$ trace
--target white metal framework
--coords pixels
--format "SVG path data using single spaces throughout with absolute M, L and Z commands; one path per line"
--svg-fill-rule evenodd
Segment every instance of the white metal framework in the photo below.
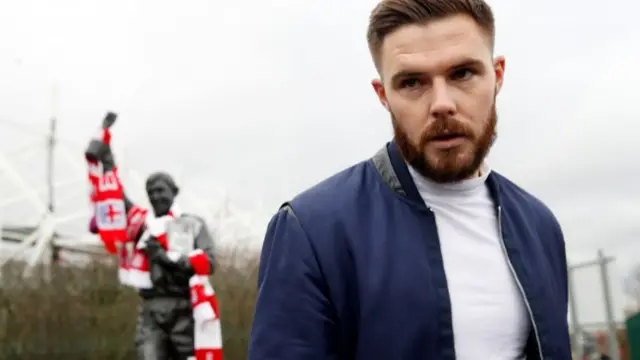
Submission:
M 54 248 L 81 252 L 85 254 L 100 253 L 101 247 L 98 238 L 88 232 L 88 224 L 91 214 L 87 195 L 89 190 L 85 165 L 82 155 L 82 146 L 65 141 L 57 143 L 55 150 L 55 165 L 56 179 L 52 186 L 55 191 L 55 206 L 52 212 L 47 205 L 48 187 L 41 171 L 45 166 L 46 143 L 40 139 L 13 150 L 0 153 L 0 230 L 2 234 L 0 245 L 0 266 L 11 259 L 22 259 L 28 264 L 26 274 L 35 264 L 49 261 L 51 252 Z M 182 184 L 178 202 L 184 210 L 198 214 L 208 221 L 218 243 L 249 246 L 259 245 L 267 220 L 259 210 L 249 212 L 235 206 L 221 186 L 212 188 L 210 179 L 206 179 L 208 193 L 202 194 L 195 184 Z M 127 164 L 122 151 L 116 151 L 120 171 L 127 193 L 135 201 L 147 201 L 143 189 L 144 180 L 140 174 Z

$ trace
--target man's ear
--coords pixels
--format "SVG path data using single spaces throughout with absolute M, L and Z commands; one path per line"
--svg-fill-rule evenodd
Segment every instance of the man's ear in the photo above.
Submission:
M 371 83 L 376 94 L 381 104 L 388 110 L 389 110 L 388 102 L 386 92 L 381 80 L 379 79 L 373 79 Z
M 506 61 L 504 57 L 505 56 L 499 56 L 494 59 L 494 69 L 496 80 L 496 93 L 497 95 L 500 91 L 502 87 L 504 80 L 505 69 Z

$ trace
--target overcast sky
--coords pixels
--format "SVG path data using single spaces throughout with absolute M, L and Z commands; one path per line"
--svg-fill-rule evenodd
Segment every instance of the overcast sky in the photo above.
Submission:
M 106 109 L 121 113 L 114 132 L 114 141 L 129 165 L 143 175 L 161 168 L 176 173 L 182 184 L 223 189 L 246 203 L 261 203 L 270 212 L 298 192 L 337 171 L 370 156 L 392 135 L 388 116 L 375 97 L 369 82 L 375 74 L 365 42 L 366 19 L 376 0 L 251 0 L 239 1 L 199 0 L 179 1 L 155 0 L 25 0 L 0 2 L 0 150 L 7 151 L 38 137 L 33 134 L 46 131 L 48 118 L 55 112 L 64 146 L 81 146 L 97 127 Z M 640 161 L 638 88 L 640 73 L 634 70 L 640 62 L 640 24 L 636 19 L 640 6 L 632 0 L 609 0 L 606 7 L 585 0 L 493 0 L 497 22 L 497 52 L 507 57 L 506 83 L 499 98 L 499 139 L 490 156 L 490 165 L 544 200 L 554 210 L 564 229 L 572 261 L 593 258 L 598 247 L 618 257 L 614 285 L 619 287 L 619 278 L 640 251 Z M 20 160 L 13 159 L 33 176 L 42 157 Z M 583 282 L 596 281 L 591 274 Z

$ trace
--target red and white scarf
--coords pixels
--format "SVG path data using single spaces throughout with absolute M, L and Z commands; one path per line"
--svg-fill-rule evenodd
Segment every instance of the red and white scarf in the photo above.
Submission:
M 210 265 L 206 254 L 201 250 L 197 249 L 192 252 L 189 257 L 190 262 L 195 274 L 190 280 L 191 300 L 195 325 L 194 342 L 196 360 L 223 360 L 221 325 L 219 317 L 219 310 L 216 297 L 215 292 L 209 281 Z
M 104 173 L 100 164 L 88 159 L 89 178 L 92 188 L 90 199 L 94 206 L 97 227 L 99 235 L 107 251 L 112 254 L 119 254 L 119 268 L 118 275 L 121 283 L 139 289 L 148 289 L 152 287 L 147 256 L 143 251 L 150 236 L 155 236 L 166 251 L 169 258 L 176 261 L 181 254 L 170 250 L 166 232 L 167 224 L 182 214 L 174 206 L 166 216 L 154 217 L 145 209 L 134 205 L 125 215 L 124 192 L 116 168 Z M 195 249 L 187 256 L 195 273 L 190 280 L 190 295 L 195 325 L 194 336 L 195 360 L 222 360 L 222 334 L 216 295 L 208 277 L 212 266 L 203 250 Z M 101 141 L 109 144 L 111 136 L 106 129 L 101 132 Z M 137 236 L 141 231 L 145 231 L 136 243 Z
M 175 261 L 180 254 L 174 252 L 169 249 L 166 232 L 167 224 L 175 218 L 180 217 L 181 213 L 177 207 L 173 205 L 168 214 L 160 217 L 155 217 L 146 211 L 136 207 L 130 210 L 132 218 L 136 213 L 144 219 L 144 231 L 135 245 L 130 262 L 124 266 L 119 267 L 121 271 L 126 271 L 126 284 L 138 289 L 149 289 L 153 287 L 150 275 L 150 268 L 149 261 L 144 251 L 146 247 L 148 239 L 152 236 L 158 240 L 167 253 L 170 258 Z
M 99 161 L 87 159 L 88 171 L 88 178 L 91 186 L 90 201 L 94 209 L 94 214 L 100 237 L 107 251 L 111 254 L 116 254 L 117 250 L 117 244 L 126 242 L 126 233 L 127 221 L 125 208 L 123 187 L 119 179 L 117 166 L 104 173 L 102 165 Z M 97 139 L 109 145 L 111 139 L 111 135 L 107 129 L 103 129 L 99 134 Z

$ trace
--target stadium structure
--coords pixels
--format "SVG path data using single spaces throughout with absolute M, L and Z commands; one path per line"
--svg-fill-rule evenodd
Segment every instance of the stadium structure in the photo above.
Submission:
M 54 262 L 78 266 L 92 261 L 109 259 L 103 249 L 98 237 L 88 232 L 88 223 L 92 213 L 88 198 L 89 188 L 86 166 L 82 155 L 85 144 L 58 137 L 54 143 L 47 133 L 21 129 L 6 129 L 2 126 L 2 137 L 20 138 L 19 145 L 2 148 L 0 155 L 0 226 L 1 231 L 0 252 L 0 267 L 11 260 L 25 261 L 26 265 L 25 275 L 36 265 Z M 177 201 L 182 210 L 201 215 L 208 223 L 218 245 L 242 246 L 248 251 L 258 248 L 268 220 L 258 203 L 249 209 L 237 206 L 222 186 L 212 186 L 212 179 L 190 179 L 177 177 L 182 189 Z M 116 147 L 115 151 L 122 179 L 128 196 L 147 206 L 144 190 L 144 176 L 127 164 L 126 152 Z

